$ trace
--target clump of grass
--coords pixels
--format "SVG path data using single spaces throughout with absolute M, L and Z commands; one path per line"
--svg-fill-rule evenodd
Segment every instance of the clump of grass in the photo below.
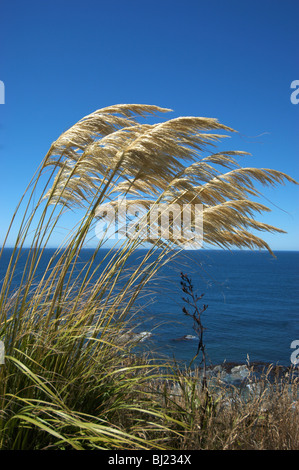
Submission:
M 134 342 L 119 341 L 127 332 L 137 299 L 161 266 L 175 255 L 174 247 L 183 248 L 186 239 L 173 237 L 149 239 L 151 246 L 132 272 L 126 270 L 132 255 L 142 244 L 143 226 L 136 227 L 135 236 L 122 240 L 100 262 L 97 257 L 106 240 L 105 233 L 94 241 L 94 250 L 87 261 L 81 266 L 80 255 L 93 236 L 100 209 L 106 204 L 116 206 L 119 197 L 128 197 L 128 204 L 137 201 L 149 210 L 151 206 L 160 203 L 203 204 L 204 241 L 223 247 L 232 246 L 271 249 L 262 239 L 252 234 L 251 229 L 280 232 L 281 230 L 253 219 L 253 215 L 269 208 L 248 199 L 260 194 L 254 187 L 254 182 L 273 185 L 286 181 L 296 183 L 291 177 L 275 170 L 240 167 L 235 158 L 247 154 L 239 151 L 211 153 L 210 149 L 223 137 L 217 133 L 234 131 L 214 119 L 195 117 L 180 117 L 156 124 L 140 124 L 138 119 L 170 110 L 150 105 L 118 105 L 99 110 L 85 117 L 61 135 L 52 145 L 22 197 L 14 214 L 0 253 L 0 263 L 13 228 L 17 223 L 17 232 L 0 293 L 0 339 L 5 344 L 5 363 L 0 366 L 0 449 L 90 449 L 133 448 L 144 449 L 203 445 L 203 436 L 199 443 L 195 436 L 200 399 L 190 382 L 183 382 L 185 401 L 173 401 L 166 388 L 163 398 L 155 385 L 165 376 L 167 365 L 134 354 Z M 49 260 L 43 274 L 40 273 L 46 249 L 72 210 L 75 218 L 74 226 L 67 226 L 66 235 Z M 21 270 L 17 288 L 13 288 L 16 274 Z M 171 224 L 180 226 L 182 222 L 173 220 Z M 173 404 L 165 409 L 165 400 Z M 223 167 L 230 171 L 222 174 Z
M 165 381 L 163 389 L 159 388 L 160 399 L 172 420 L 169 432 L 164 431 L 164 441 L 172 450 L 299 450 L 299 422 L 298 375 L 291 371 L 273 381 L 269 376 L 274 365 L 269 365 L 259 377 L 251 373 L 247 380 L 247 388 L 225 384 L 220 377 L 208 377 L 207 382 L 210 398 L 208 407 L 206 400 L 206 391 L 201 387 L 202 372 L 197 369 L 190 375 L 190 369 L 183 370 L 179 368 L 174 370 L 173 380 Z

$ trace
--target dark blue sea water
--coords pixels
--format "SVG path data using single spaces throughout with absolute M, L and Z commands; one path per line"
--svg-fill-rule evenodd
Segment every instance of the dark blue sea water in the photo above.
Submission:
M 299 338 L 299 252 L 283 251 L 275 252 L 276 258 L 264 251 L 233 251 L 199 250 L 180 253 L 176 259 L 164 266 L 148 287 L 150 291 L 147 296 L 139 298 L 136 305 L 143 309 L 138 315 L 138 331 L 143 332 L 148 331 L 152 335 L 141 344 L 164 355 L 175 356 L 178 361 L 189 362 L 196 352 L 197 345 L 192 319 L 183 314 L 182 309 L 185 305 L 180 283 L 180 271 L 190 275 L 196 294 L 205 294 L 200 304 L 209 304 L 207 309 L 203 314 L 202 319 L 205 329 L 204 338 L 209 361 L 213 364 L 228 362 L 245 362 L 249 356 L 250 362 L 259 361 L 290 365 L 291 343 Z M 0 281 L 4 275 L 10 252 L 7 248 L 0 262 Z M 47 261 L 53 253 L 51 249 L 47 250 L 39 269 L 39 275 L 43 272 Z M 145 253 L 141 250 L 136 252 L 131 261 L 132 265 Z M 90 257 L 91 250 L 81 251 L 81 261 Z M 101 258 L 107 252 L 103 249 L 97 258 Z M 186 335 L 191 335 L 191 339 L 179 340 Z M 19 266 L 19 276 L 22 272 L 22 265 Z

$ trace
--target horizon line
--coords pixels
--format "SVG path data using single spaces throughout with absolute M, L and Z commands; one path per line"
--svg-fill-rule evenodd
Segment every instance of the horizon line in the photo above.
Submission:
M 200 248 L 192 250 L 181 250 L 184 251 L 217 251 L 226 252 L 237 251 L 260 252 L 270 252 L 266 248 L 262 249 L 239 248 L 231 248 L 233 249 L 225 248 Z M 274 252 L 286 251 L 293 252 L 299 252 L 299 247 L 298 249 L 292 248 L 279 248 L 275 249 L 270 247 L 273 253 Z M 62 248 L 58 246 L 50 246 L 39 249 L 50 249 L 55 250 L 59 249 L 63 250 L 67 247 Z M 117 250 L 117 248 L 113 247 L 100 247 L 99 250 Z M 6 246 L 4 247 L 0 246 L 0 250 L 12 249 L 16 248 L 13 246 Z M 86 250 L 93 250 L 97 247 L 82 247 L 79 251 Z M 138 247 L 137 250 L 147 250 L 150 248 Z M 27 250 L 31 249 L 33 247 L 22 247 L 22 249 Z

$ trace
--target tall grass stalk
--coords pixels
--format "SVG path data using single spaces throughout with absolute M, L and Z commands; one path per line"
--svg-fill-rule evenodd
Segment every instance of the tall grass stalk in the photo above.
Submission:
M 0 338 L 5 344 L 5 364 L 0 366 L 0 449 L 56 449 L 166 448 L 173 437 L 181 440 L 190 424 L 165 410 L 155 384 L 166 378 L 167 363 L 134 353 L 137 340 L 128 339 L 136 301 L 162 266 L 184 247 L 185 239 L 149 239 L 151 246 L 132 272 L 128 270 L 133 254 L 145 242 L 140 235 L 145 228 L 140 225 L 135 237 L 120 241 L 103 257 L 99 256 L 106 241 L 105 232 L 100 240 L 93 236 L 97 218 L 97 211 L 105 204 L 116 205 L 119 196 L 142 204 L 149 209 L 158 203 L 203 204 L 204 226 L 204 240 L 215 245 L 271 249 L 264 241 L 251 233 L 251 229 L 280 232 L 281 230 L 253 219 L 253 213 L 269 209 L 247 198 L 259 196 L 253 182 L 272 185 L 286 181 L 296 183 L 291 177 L 275 170 L 240 167 L 234 157 L 245 156 L 246 152 L 208 153 L 223 136 L 213 132 L 233 132 L 213 118 L 183 117 L 156 124 L 139 124 L 139 119 L 170 110 L 151 105 L 118 105 L 99 110 L 84 118 L 61 135 L 52 145 L 17 206 L 0 253 L 0 263 L 3 259 L 4 250 L 18 223 L 15 240 L 0 292 Z M 75 222 L 51 257 L 41 276 L 45 251 L 72 210 Z M 90 259 L 81 264 L 81 255 L 92 237 L 94 244 Z M 15 290 L 14 283 L 20 265 L 23 271 Z M 222 173 L 220 168 L 228 168 L 228 173 Z

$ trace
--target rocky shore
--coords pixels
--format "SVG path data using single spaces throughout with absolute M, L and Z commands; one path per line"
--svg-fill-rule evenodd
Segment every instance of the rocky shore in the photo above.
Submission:
M 294 379 L 299 380 L 299 367 L 289 367 L 274 365 L 262 362 L 255 362 L 251 364 L 231 363 L 224 363 L 220 365 L 207 367 L 206 374 L 209 391 L 215 390 L 216 394 L 220 393 L 220 395 L 226 394 L 228 398 L 233 396 L 235 391 L 246 400 L 252 394 L 259 394 L 266 390 L 279 390 L 281 384 L 293 383 Z M 198 390 L 201 390 L 202 385 L 203 369 L 196 369 L 190 374 L 198 380 Z M 179 383 L 172 383 L 172 396 L 178 396 L 182 393 Z M 299 388 L 295 399 L 294 403 L 299 404 Z M 290 389 L 295 390 L 291 386 Z
M 257 381 L 262 377 L 267 377 L 268 382 L 272 383 L 280 381 L 288 376 L 299 377 L 299 370 L 293 366 L 286 367 L 288 366 L 275 365 L 268 363 L 256 361 L 248 364 L 232 362 L 222 364 L 208 367 L 206 373 L 208 379 L 217 378 L 229 385 L 236 385 L 241 386 L 253 381 Z
M 247 362 L 249 363 L 233 362 L 225 362 L 215 365 L 208 365 L 206 369 L 206 377 L 210 386 L 225 388 L 237 387 L 246 391 L 258 390 L 260 380 L 266 380 L 270 384 L 277 384 L 284 381 L 297 378 L 299 382 L 299 365 L 295 366 L 294 365 L 286 366 L 259 361 Z M 128 332 L 119 338 L 119 343 L 126 344 L 130 342 L 136 343 L 145 341 L 151 337 L 152 333 L 148 331 L 143 331 L 138 333 Z M 203 367 L 193 367 L 191 375 L 197 378 L 200 385 L 203 377 Z M 197 340 L 198 337 L 188 334 L 181 337 L 172 339 L 172 341 L 188 341 Z M 175 388 L 179 384 L 173 384 Z M 187 372 L 190 374 L 190 370 Z

